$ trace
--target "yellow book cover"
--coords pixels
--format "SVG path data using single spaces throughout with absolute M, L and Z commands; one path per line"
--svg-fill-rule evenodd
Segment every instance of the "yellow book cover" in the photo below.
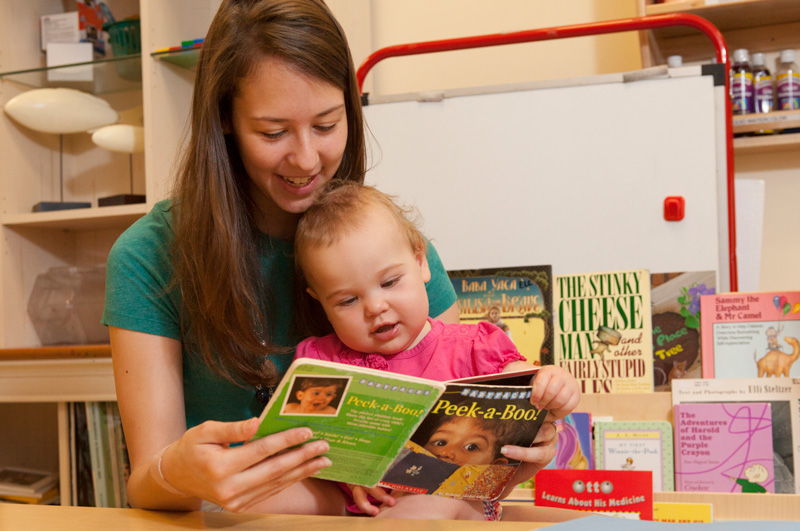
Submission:
M 672 523 L 711 523 L 713 520 L 713 505 L 709 503 L 690 503 L 668 502 L 653 502 L 653 520 L 656 521 Z

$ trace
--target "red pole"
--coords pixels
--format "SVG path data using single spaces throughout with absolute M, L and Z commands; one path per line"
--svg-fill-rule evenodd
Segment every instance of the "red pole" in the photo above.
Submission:
M 727 174 L 728 223 L 730 291 L 738 291 L 735 217 L 734 164 L 731 104 L 730 99 L 730 64 L 725 41 L 720 31 L 706 19 L 692 14 L 675 13 L 566 26 L 526 30 L 515 32 L 483 35 L 389 46 L 375 51 L 361 64 L 356 74 L 360 92 L 367 74 L 377 63 L 387 58 L 445 51 L 461 50 L 500 45 L 550 40 L 631 31 L 653 29 L 671 26 L 689 26 L 702 32 L 711 40 L 716 52 L 716 61 L 725 66 L 725 87 L 726 113 L 725 119 Z

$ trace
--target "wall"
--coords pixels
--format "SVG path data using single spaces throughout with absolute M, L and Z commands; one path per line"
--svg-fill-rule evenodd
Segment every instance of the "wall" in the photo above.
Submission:
M 373 81 L 367 90 L 383 94 L 561 78 L 638 69 L 641 65 L 637 33 L 630 33 L 501 46 L 473 50 L 446 52 L 418 56 L 387 59 L 374 68 L 367 79 Z M 372 0 L 371 5 L 371 45 L 373 51 L 388 45 L 567 25 L 636 16 L 635 0 L 620 0 L 613 2 L 605 0 L 461 0 Z

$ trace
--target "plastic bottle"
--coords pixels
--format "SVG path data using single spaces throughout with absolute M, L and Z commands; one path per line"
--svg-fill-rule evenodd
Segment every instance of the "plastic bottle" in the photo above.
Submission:
M 753 53 L 752 58 L 754 97 L 754 113 L 761 114 L 772 112 L 774 105 L 774 98 L 773 79 L 769 70 L 765 64 L 764 53 Z M 772 134 L 774 130 L 768 129 L 757 131 L 758 134 Z
M 667 58 L 667 63 L 670 68 L 676 68 L 682 66 L 682 56 L 680 55 L 672 55 Z
M 785 110 L 800 109 L 800 72 L 795 61 L 795 51 L 792 49 L 788 49 L 781 52 L 776 78 L 777 80 L 777 110 Z M 784 133 L 794 132 L 798 132 L 797 128 L 783 130 Z
M 747 49 L 736 49 L 733 54 L 733 64 L 731 68 L 731 91 L 732 113 L 736 115 L 748 114 L 754 112 L 753 85 L 753 76 L 749 60 L 749 53 Z

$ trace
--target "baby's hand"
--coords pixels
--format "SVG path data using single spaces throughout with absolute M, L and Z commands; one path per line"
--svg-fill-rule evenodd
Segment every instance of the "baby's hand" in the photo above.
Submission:
M 539 370 L 534 379 L 530 402 L 540 409 L 549 409 L 547 420 L 556 420 L 566 417 L 578 404 L 581 396 L 579 384 L 569 372 L 562 368 L 552 365 L 545 365 Z
M 358 485 L 348 484 L 352 492 L 354 500 L 358 508 L 366 514 L 372 516 L 377 515 L 380 511 L 380 507 L 372 504 L 368 497 L 369 496 L 381 503 L 390 506 L 394 506 L 396 502 L 394 498 L 386 491 L 380 487 L 374 487 L 370 488 Z

